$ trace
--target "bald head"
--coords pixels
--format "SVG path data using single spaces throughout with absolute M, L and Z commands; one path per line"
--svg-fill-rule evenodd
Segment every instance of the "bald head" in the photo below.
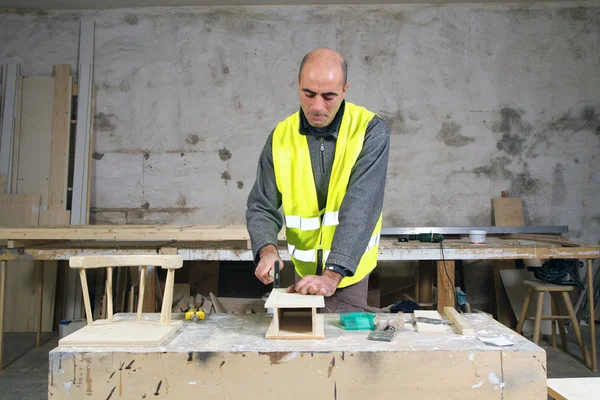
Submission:
M 339 110 L 344 99 L 349 85 L 347 81 L 347 66 L 343 57 L 336 51 L 329 49 L 318 49 L 309 53 L 303 58 L 300 68 L 298 80 L 298 91 L 301 107 L 310 125 L 320 128 L 327 126 L 331 123 Z
M 343 77 L 343 84 L 347 84 L 347 64 L 343 56 L 337 51 L 327 48 L 320 48 L 307 53 L 301 61 L 298 78 L 300 82 L 303 70 L 306 64 L 315 63 L 325 66 L 334 67 L 339 67 Z

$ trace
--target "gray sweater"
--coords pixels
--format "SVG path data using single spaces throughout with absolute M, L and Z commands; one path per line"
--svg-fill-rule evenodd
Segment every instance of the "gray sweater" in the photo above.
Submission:
M 383 119 L 375 116 L 367 127 L 363 147 L 351 174 L 348 188 L 339 211 L 339 224 L 336 229 L 328 259 L 324 261 L 329 265 L 337 266 L 344 270 L 347 276 L 353 275 L 372 235 L 373 230 L 382 211 L 389 150 L 389 127 Z M 267 244 L 277 245 L 277 235 L 283 224 L 283 216 L 280 210 L 282 199 L 276 185 L 272 153 L 272 131 L 259 158 L 256 181 L 248 197 L 246 214 L 247 226 L 250 235 L 252 248 L 256 261 L 258 261 L 258 251 Z M 343 102 L 333 122 L 326 128 L 317 129 L 309 126 L 301 109 L 300 114 L 301 120 L 299 131 L 307 137 L 320 210 L 326 206 L 328 186 L 333 162 L 338 131 L 345 106 Z

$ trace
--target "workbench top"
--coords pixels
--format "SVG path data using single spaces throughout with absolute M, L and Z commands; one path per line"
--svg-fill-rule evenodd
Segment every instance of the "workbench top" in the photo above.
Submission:
M 264 338 L 272 318 L 269 314 L 207 314 L 205 320 L 196 322 L 185 321 L 182 327 L 160 347 L 58 347 L 50 353 L 82 352 L 91 353 L 122 352 L 137 353 L 160 352 L 186 353 L 191 352 L 334 352 L 431 351 L 461 351 L 465 350 L 488 351 L 498 351 L 499 347 L 483 343 L 477 336 L 488 337 L 503 336 L 515 345 L 501 348 L 504 351 L 544 351 L 540 347 L 482 313 L 475 314 L 462 314 L 476 331 L 476 336 L 464 336 L 457 333 L 453 327 L 453 333 L 424 333 L 416 332 L 411 324 L 407 323 L 396 333 L 392 342 L 371 341 L 366 339 L 370 331 L 347 331 L 339 324 L 339 314 L 325 314 L 325 340 L 271 340 Z M 115 315 L 115 320 L 135 320 L 135 314 L 124 313 Z M 159 314 L 144 314 L 145 320 L 158 320 Z M 378 314 L 385 319 L 398 318 L 399 314 Z M 403 314 L 406 320 L 412 318 L 412 314 Z

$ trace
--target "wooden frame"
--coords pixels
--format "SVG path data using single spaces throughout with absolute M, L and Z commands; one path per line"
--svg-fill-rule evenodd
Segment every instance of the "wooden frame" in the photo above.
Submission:
M 315 295 L 304 295 L 297 293 L 286 293 L 284 289 L 273 289 L 265 304 L 265 309 L 273 308 L 273 318 L 266 334 L 266 339 L 324 339 L 324 323 L 323 314 L 317 314 L 317 308 L 324 308 L 324 297 Z
M 128 329 L 139 329 L 139 324 L 155 325 L 155 328 L 143 327 L 144 330 L 149 329 L 154 336 L 150 339 L 155 341 L 149 344 L 158 345 L 172 334 L 182 325 L 182 321 L 171 322 L 171 306 L 173 299 L 174 276 L 175 270 L 181 268 L 183 264 L 182 256 L 175 255 L 137 255 L 123 256 L 118 255 L 114 256 L 75 256 L 70 259 L 70 268 L 79 269 L 87 322 L 87 327 L 59 341 L 60 346 L 87 346 L 106 345 L 107 341 L 111 345 L 140 345 L 147 344 L 136 338 L 130 341 L 120 337 L 109 338 L 116 333 L 105 327 L 111 323 L 126 324 Z M 131 267 L 136 266 L 141 267 L 140 275 L 137 313 L 135 322 L 115 321 L 113 317 L 112 268 L 117 267 Z M 151 266 L 157 266 L 167 270 L 167 277 L 159 321 L 148 321 L 142 319 L 146 276 L 146 269 Z M 107 268 L 106 291 L 106 304 L 107 308 L 106 319 L 94 321 L 91 306 L 86 275 L 86 270 L 95 268 Z M 86 342 L 86 335 L 93 338 Z

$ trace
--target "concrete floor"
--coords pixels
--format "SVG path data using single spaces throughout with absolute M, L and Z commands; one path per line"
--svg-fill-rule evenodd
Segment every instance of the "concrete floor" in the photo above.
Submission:
M 5 333 L 5 368 L 0 373 L 0 397 L 4 400 L 47 400 L 48 352 L 57 346 L 58 338 L 57 334 L 45 334 L 42 339 L 48 341 L 39 348 L 35 348 L 35 334 L 28 333 L 24 334 Z M 549 342 L 541 342 L 542 347 L 546 350 L 547 356 L 548 378 L 596 377 L 600 377 L 600 373 L 594 373 L 584 366 L 581 361 L 582 357 L 578 347 L 574 341 L 574 335 L 569 333 L 569 354 L 560 351 L 560 338 L 557 336 L 558 350 L 554 350 Z M 589 327 L 583 326 L 582 331 L 588 349 L 590 348 Z M 599 343 L 600 333 L 600 324 L 596 324 L 596 342 Z

